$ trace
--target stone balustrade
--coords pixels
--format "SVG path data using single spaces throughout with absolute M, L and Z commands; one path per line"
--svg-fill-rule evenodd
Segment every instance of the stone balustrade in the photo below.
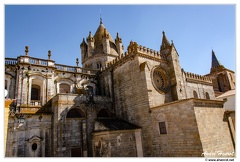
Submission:
M 40 66 L 50 67 L 54 67 L 59 71 L 77 73 L 82 73 L 87 74 L 94 75 L 96 74 L 98 70 L 94 70 L 86 69 L 76 66 L 71 66 L 60 64 L 55 64 L 55 61 L 43 59 L 30 57 L 28 56 L 21 56 L 16 59 L 17 58 L 5 58 L 5 65 L 16 65 L 20 63 L 21 65 L 21 63 Z

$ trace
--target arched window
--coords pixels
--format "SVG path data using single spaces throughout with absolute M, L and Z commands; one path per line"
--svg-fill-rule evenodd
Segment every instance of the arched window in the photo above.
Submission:
M 217 78 L 218 85 L 220 93 L 221 92 L 225 92 L 231 89 L 230 86 L 228 78 L 226 75 L 227 74 L 219 74 Z
M 40 86 L 36 85 L 32 85 L 31 92 L 31 100 L 40 100 Z
M 198 95 L 196 91 L 194 90 L 193 92 L 193 96 L 194 98 L 198 98 Z
M 112 115 L 111 111 L 105 108 L 103 109 L 102 109 L 98 112 L 97 117 L 101 117 L 99 118 L 104 117 L 112 117 Z
M 209 93 L 207 91 L 206 94 L 206 99 L 210 99 Z
M 224 78 L 222 74 L 221 74 L 217 77 L 218 87 L 220 92 L 224 92 L 224 83 L 223 82 Z
M 60 91 L 58 92 L 63 93 L 70 93 L 70 85 L 69 85 L 65 83 L 62 83 L 58 86 L 60 87 Z
M 72 108 L 74 109 L 69 110 L 67 114 L 66 118 L 85 118 L 85 114 L 84 113 L 81 109 L 76 108 Z
M 102 64 L 99 60 L 96 64 L 97 65 L 97 69 L 101 69 L 102 68 Z

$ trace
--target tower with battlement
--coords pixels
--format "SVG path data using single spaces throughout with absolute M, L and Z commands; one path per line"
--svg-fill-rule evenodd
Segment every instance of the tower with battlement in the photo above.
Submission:
M 91 32 L 90 31 L 87 38 L 87 42 L 86 43 L 84 38 L 82 42 L 80 45 L 82 62 L 82 66 L 85 68 L 93 69 L 97 69 L 99 70 L 103 68 L 106 64 L 122 54 L 123 53 L 123 49 L 122 40 L 117 32 L 115 42 L 112 37 L 103 24 L 100 20 L 100 24 L 93 37 Z

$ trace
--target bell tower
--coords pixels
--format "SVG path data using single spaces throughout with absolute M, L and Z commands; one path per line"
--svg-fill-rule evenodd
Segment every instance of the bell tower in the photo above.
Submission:
M 112 61 L 116 58 L 121 54 L 123 53 L 123 49 L 122 40 L 118 35 L 118 32 L 115 41 L 112 38 L 110 34 L 103 24 L 101 17 L 100 19 L 100 23 L 93 37 L 91 32 L 90 31 L 87 38 L 87 42 L 86 43 L 84 38 L 80 46 L 82 58 L 82 62 L 83 68 L 93 69 L 98 70 L 100 70 L 105 67 L 107 63 Z

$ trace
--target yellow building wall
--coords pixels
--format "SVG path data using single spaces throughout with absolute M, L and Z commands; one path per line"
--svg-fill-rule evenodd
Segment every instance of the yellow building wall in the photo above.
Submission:
M 11 99 L 5 99 L 5 103 L 4 116 L 4 144 L 5 156 L 6 154 L 6 148 L 7 140 L 6 142 L 7 138 L 8 126 L 8 118 L 9 120 L 8 116 L 9 118 L 10 104 L 14 101 Z

